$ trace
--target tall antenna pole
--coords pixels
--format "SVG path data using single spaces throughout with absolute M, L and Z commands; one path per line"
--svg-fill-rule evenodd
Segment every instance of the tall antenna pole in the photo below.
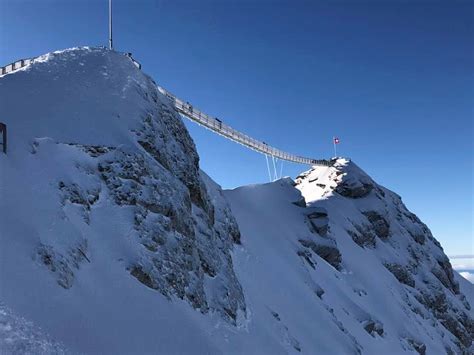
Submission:
M 113 50 L 112 30 L 112 0 L 109 0 L 109 49 L 112 50 Z

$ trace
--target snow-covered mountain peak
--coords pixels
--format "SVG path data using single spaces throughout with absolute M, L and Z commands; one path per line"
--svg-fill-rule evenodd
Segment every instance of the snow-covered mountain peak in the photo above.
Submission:
M 122 53 L 94 47 L 80 47 L 50 53 L 39 57 L 26 67 L 0 77 L 0 88 L 7 96 L 2 99 L 2 120 L 8 124 L 10 133 L 10 152 L 15 153 L 17 149 L 30 149 L 32 137 L 52 137 L 58 141 L 76 142 L 86 145 L 114 146 L 133 143 L 133 138 L 129 133 L 131 129 L 136 129 L 142 122 L 141 116 L 152 110 L 152 105 L 162 103 L 162 97 L 157 92 L 151 79 L 135 67 L 130 58 Z
M 151 352 L 161 343 L 164 349 L 188 349 L 189 344 L 165 344 L 173 330 L 163 331 L 160 337 L 155 334 L 157 314 L 149 310 L 155 308 L 164 316 L 199 333 L 196 323 L 184 320 L 202 314 L 214 314 L 228 325 L 235 325 L 247 315 L 243 292 L 233 270 L 231 251 L 240 238 L 239 230 L 219 187 L 199 170 L 199 158 L 194 144 L 178 114 L 158 90 L 153 80 L 138 69 L 127 55 L 101 48 L 84 47 L 55 52 L 41 57 L 23 69 L 0 77 L 0 117 L 8 127 L 9 150 L 0 156 L 0 299 L 13 313 L 30 320 L 77 352 L 132 353 L 143 343 L 142 351 Z M 141 324 L 155 324 L 136 328 L 124 322 L 113 322 L 119 311 L 126 320 L 140 319 Z M 60 325 L 71 322 L 81 329 L 81 337 Z M 125 341 L 113 340 L 115 332 L 129 335 Z M 21 344 L 8 344 L 8 350 L 19 351 Z
M 332 167 L 314 166 L 309 170 L 299 175 L 296 179 L 299 188 L 302 192 L 308 202 L 315 201 L 332 194 L 334 190 L 344 196 L 356 197 L 363 197 L 369 194 L 376 185 L 372 179 L 366 173 L 350 160 L 343 158 L 338 158 Z
M 81 47 L 47 54 L 21 70 L 0 77 L 0 118 L 9 127 L 9 154 L 0 154 L 0 352 L 116 354 L 147 353 L 257 353 L 356 354 L 405 353 L 434 354 L 471 352 L 474 330 L 472 302 L 472 286 L 453 272 L 446 255 L 425 224 L 406 208 L 399 196 L 375 182 L 353 162 L 340 158 L 333 167 L 315 167 L 296 178 L 224 191 L 199 168 L 199 159 L 194 143 L 176 112 L 151 79 L 134 65 L 129 56 L 102 48 Z
M 472 343 L 474 332 L 473 312 L 469 303 L 461 291 L 449 261 L 441 246 L 424 223 L 404 205 L 400 196 L 378 184 L 352 161 L 339 159 L 333 167 L 314 167 L 296 178 L 296 188 L 300 190 L 308 208 L 322 208 L 326 213 L 327 225 L 324 229 L 327 238 L 331 238 L 341 255 L 340 269 L 355 273 L 351 260 L 355 254 L 362 252 L 354 262 L 370 265 L 372 260 L 378 265 L 364 271 L 381 279 L 386 272 L 390 273 L 403 287 L 397 291 L 407 312 L 413 312 L 412 316 L 431 319 L 438 334 L 446 332 L 453 341 L 456 351 L 468 351 Z M 449 352 L 453 345 L 444 344 L 445 351 Z M 310 219 L 317 230 L 316 219 Z

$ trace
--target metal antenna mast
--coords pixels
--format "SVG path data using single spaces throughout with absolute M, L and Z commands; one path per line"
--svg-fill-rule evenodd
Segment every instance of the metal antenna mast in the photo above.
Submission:
M 112 30 L 112 0 L 109 0 L 109 49 L 112 50 L 113 50 Z

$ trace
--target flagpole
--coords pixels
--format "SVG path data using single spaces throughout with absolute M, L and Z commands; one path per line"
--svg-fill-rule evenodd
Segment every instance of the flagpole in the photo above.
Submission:
M 336 143 L 336 137 L 333 137 L 334 154 L 334 158 L 338 157 L 337 156 Z
M 109 0 L 109 49 L 112 50 L 113 50 L 112 30 L 112 0 Z

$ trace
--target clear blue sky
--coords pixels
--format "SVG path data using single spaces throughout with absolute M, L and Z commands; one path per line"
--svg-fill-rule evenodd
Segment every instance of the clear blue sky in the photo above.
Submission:
M 118 50 L 132 52 L 151 76 L 160 84 L 203 109 L 251 135 L 277 147 L 302 155 L 326 158 L 332 154 L 331 136 L 340 136 L 339 154 L 352 159 L 380 183 L 401 195 L 409 208 L 428 224 L 448 254 L 473 254 L 473 151 L 474 37 L 473 2 L 439 1 L 193 1 L 150 1 L 114 0 L 115 44 Z M 0 63 L 74 46 L 107 44 L 107 0 L 0 0 Z M 191 123 L 187 124 L 200 152 L 202 168 L 224 187 L 268 181 L 264 157 L 227 141 Z M 285 164 L 283 173 L 294 177 L 307 167 Z

